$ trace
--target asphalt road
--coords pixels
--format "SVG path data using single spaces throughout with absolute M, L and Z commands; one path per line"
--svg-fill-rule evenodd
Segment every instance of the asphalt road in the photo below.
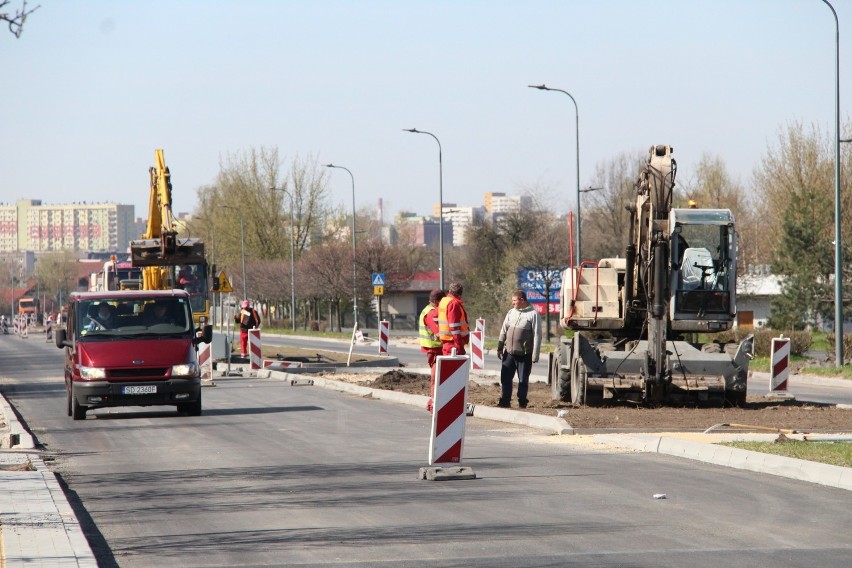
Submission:
M 60 474 L 101 566 L 555 566 L 848 566 L 852 545 L 844 528 L 852 522 L 848 491 L 663 456 L 579 446 L 569 440 L 499 423 L 469 419 L 463 461 L 478 474 L 474 481 L 430 482 L 417 479 L 418 469 L 427 464 L 429 415 L 421 409 L 267 379 L 219 378 L 216 387 L 204 388 L 204 414 L 200 417 L 179 416 L 171 409 L 95 410 L 85 422 L 75 422 L 65 415 L 60 351 L 36 335 L 27 340 L 0 336 L 0 388 L 41 443 L 48 462 Z

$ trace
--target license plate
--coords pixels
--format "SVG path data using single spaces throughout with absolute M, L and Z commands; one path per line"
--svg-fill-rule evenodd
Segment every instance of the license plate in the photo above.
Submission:
M 122 393 L 127 395 L 148 394 L 156 394 L 157 389 L 156 385 L 141 385 L 139 386 L 124 386 L 122 389 Z

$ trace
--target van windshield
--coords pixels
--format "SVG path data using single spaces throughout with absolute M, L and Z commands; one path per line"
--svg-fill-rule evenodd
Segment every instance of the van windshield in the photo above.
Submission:
M 192 319 L 188 310 L 188 304 L 185 298 L 164 298 L 115 298 L 81 301 L 78 306 L 77 333 L 79 337 L 109 336 L 158 335 L 180 335 L 191 331 Z

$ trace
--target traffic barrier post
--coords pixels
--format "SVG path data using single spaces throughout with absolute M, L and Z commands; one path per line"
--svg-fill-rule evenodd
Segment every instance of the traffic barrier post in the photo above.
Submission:
M 790 338 L 781 337 L 771 339 L 771 360 L 770 375 L 769 394 L 775 396 L 790 396 L 787 390 L 788 384 L 790 356 Z
M 273 367 L 292 368 L 300 368 L 303 366 L 301 362 L 297 361 L 290 361 L 272 360 L 264 359 L 262 363 L 263 368 Z
M 476 321 L 476 326 L 475 331 L 479 331 L 483 332 L 483 337 L 484 335 L 485 320 L 482 318 L 478 318 Z
M 52 341 L 53 337 L 53 322 L 51 316 L 45 321 L 45 326 L 46 342 Z
M 384 320 L 379 322 L 379 355 L 387 355 L 388 353 L 389 326 L 389 322 Z
M 21 315 L 20 332 L 20 338 L 28 338 L 28 332 L 29 328 L 28 323 L 28 319 L 26 315 Z
M 262 365 L 262 354 L 261 331 L 257 328 L 253 328 L 248 330 L 250 369 L 260 369 Z
M 484 351 L 484 337 L 482 331 L 477 330 L 471 333 L 471 340 L 470 344 L 471 348 L 471 368 L 474 370 L 482 370 L 485 368 Z
M 465 356 L 452 355 L 436 357 L 436 378 L 429 453 L 429 465 L 444 463 L 456 464 L 461 463 L 466 419 L 467 389 L 469 374 L 468 358 Z
M 212 345 L 209 343 L 200 343 L 198 346 L 198 360 L 201 373 L 201 378 L 202 382 L 213 382 L 213 370 Z

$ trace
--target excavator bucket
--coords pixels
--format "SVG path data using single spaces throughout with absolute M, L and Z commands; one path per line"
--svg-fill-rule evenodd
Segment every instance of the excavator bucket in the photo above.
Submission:
M 203 264 L 205 259 L 203 242 L 199 239 L 191 238 L 180 239 L 173 235 L 166 234 L 163 239 L 143 239 L 130 241 L 132 267 L 167 266 Z

